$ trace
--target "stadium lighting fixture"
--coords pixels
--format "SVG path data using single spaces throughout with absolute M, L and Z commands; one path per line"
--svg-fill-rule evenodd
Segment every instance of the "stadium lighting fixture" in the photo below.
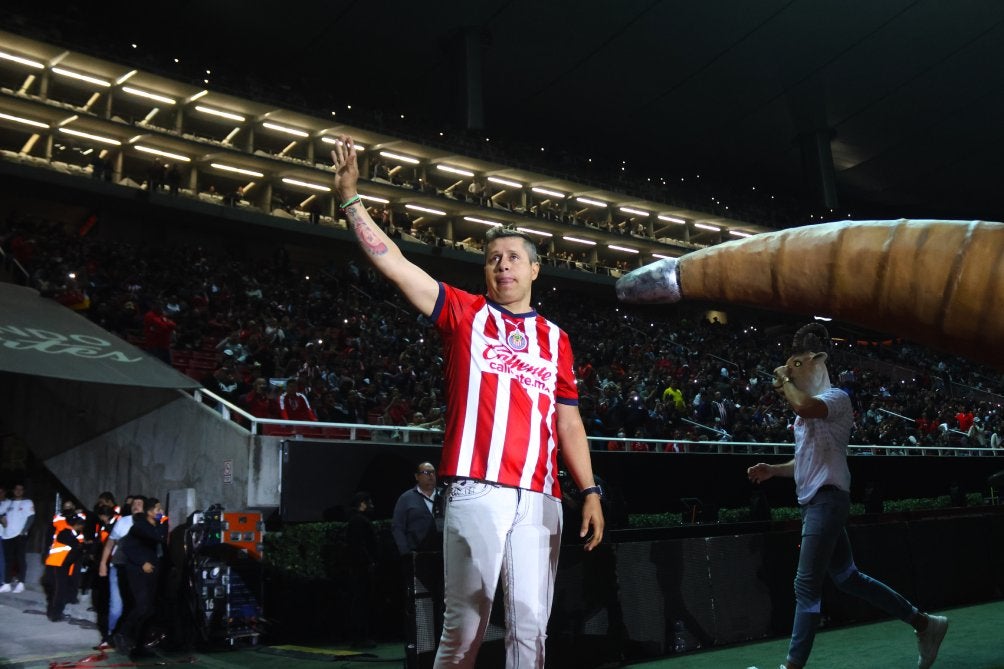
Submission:
M 379 155 L 383 157 L 411 164 L 419 164 L 420 160 L 412 157 L 399 154 L 387 151 L 381 151 Z
M 467 170 L 447 165 L 440 164 L 436 166 L 438 170 L 450 173 L 468 177 L 473 177 L 475 176 L 474 172 Z
M 120 86 L 138 73 L 138 70 L 131 70 L 114 81 L 115 85 Z
M 656 253 L 652 253 L 651 255 L 656 258 L 663 259 L 670 259 L 670 256 L 666 256 L 661 254 Z
M 732 236 L 744 238 L 753 236 L 749 233 L 737 230 L 729 230 L 729 234 Z
M 659 215 L 656 217 L 660 220 L 680 224 L 686 224 L 686 220 L 676 217 L 664 215 Z
M 263 178 L 264 174 L 260 172 L 219 163 L 211 163 L 211 167 L 221 170 L 258 178 Z
M 589 205 L 594 206 L 601 207 L 605 207 L 609 205 L 605 202 L 584 197 L 576 197 L 576 201 Z
M 497 177 L 491 177 L 491 176 L 487 178 L 487 181 L 500 185 L 507 186 L 513 188 L 522 188 L 523 184 L 518 182 Z
M 191 162 L 190 158 L 186 156 L 157 149 L 141 145 L 135 145 L 134 148 L 138 151 L 185 162 Z
M 326 136 L 322 136 L 321 139 L 322 142 L 330 144 L 339 144 L 342 142 L 335 138 L 330 137 Z M 364 146 L 358 143 L 354 142 L 354 146 L 357 152 L 362 152 L 366 150 Z
M 240 122 L 246 121 L 246 117 L 233 113 L 224 111 L 213 108 L 200 105 L 196 105 L 195 109 L 202 113 Z
M 121 90 L 126 93 L 132 95 L 149 99 L 171 105 L 177 104 L 175 100 L 169 97 L 160 95 L 139 89 L 127 86 L 123 86 Z
M 390 200 L 383 198 L 359 193 L 360 198 L 364 200 L 371 201 L 383 204 L 389 204 Z
M 0 59 L 8 60 L 10 61 L 19 63 L 35 69 L 44 69 L 45 65 L 38 61 L 18 56 L 0 50 Z
M 640 252 L 638 250 L 626 247 L 615 245 L 608 245 L 608 248 L 619 251 L 637 254 Z
M 287 134 L 293 136 L 303 138 L 309 137 L 309 133 L 301 130 L 269 122 L 262 122 L 263 127 Z
M 323 192 L 330 192 L 332 188 L 322 185 L 290 178 L 281 178 L 282 182 L 291 185 L 303 187 Z
M 57 129 L 63 133 L 92 140 L 99 142 L 117 146 L 121 146 L 121 142 L 115 139 L 88 133 L 68 128 L 61 127 Z
M 649 216 L 650 212 L 645 211 L 628 207 L 620 207 L 619 211 L 626 213 L 635 215 L 640 216 Z
M 567 241 L 573 242 L 586 245 L 595 246 L 597 242 L 571 236 L 563 236 L 562 238 Z
M 4 119 L 18 123 L 35 127 L 46 129 L 50 127 L 48 124 L 38 121 L 4 113 L 0 113 L 0 119 Z
M 694 223 L 694 227 L 704 230 L 716 232 L 721 232 L 721 228 L 714 226 L 706 224 L 700 223 Z
M 565 194 L 561 192 L 550 190 L 545 188 L 537 187 L 533 187 L 530 189 L 534 192 L 541 194 L 559 198 L 564 198 Z
M 550 237 L 554 236 L 551 233 L 534 229 L 521 227 L 517 227 L 517 230 L 525 233 L 537 235 L 546 237 Z
M 446 212 L 439 210 L 418 205 L 410 204 L 405 204 L 406 208 L 409 209 L 426 213 L 442 216 L 446 215 Z
M 502 223 L 485 219 L 474 217 L 468 216 L 464 216 L 463 219 L 464 220 L 490 226 L 501 226 Z
M 208 95 L 209 91 L 205 89 L 191 96 L 186 100 L 186 103 L 190 103 L 195 101 L 207 95 Z
M 111 83 L 109 81 L 58 67 L 53 67 L 51 72 L 67 77 L 72 78 L 94 84 L 103 87 L 110 87 Z

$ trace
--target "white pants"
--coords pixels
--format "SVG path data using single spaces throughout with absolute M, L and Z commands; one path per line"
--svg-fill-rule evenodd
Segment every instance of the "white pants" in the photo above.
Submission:
M 544 668 L 546 632 L 553 596 L 553 588 L 561 540 L 562 512 L 560 500 L 541 493 L 470 480 L 452 482 L 446 496 L 444 538 L 445 608 L 443 631 L 435 662 L 436 669 L 473 666 L 487 627 L 500 574 L 505 598 L 506 646 L 507 669 Z

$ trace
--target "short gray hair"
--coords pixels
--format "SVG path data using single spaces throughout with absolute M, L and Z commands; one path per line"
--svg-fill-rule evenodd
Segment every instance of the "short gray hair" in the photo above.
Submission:
M 532 238 L 527 234 L 518 230 L 499 225 L 491 228 L 485 233 L 485 249 L 493 241 L 503 238 L 516 237 L 522 239 L 527 250 L 529 259 L 531 263 L 538 263 L 539 259 L 536 244 Z

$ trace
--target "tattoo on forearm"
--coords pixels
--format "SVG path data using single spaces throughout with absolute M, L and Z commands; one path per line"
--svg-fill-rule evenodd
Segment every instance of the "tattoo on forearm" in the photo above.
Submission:
M 386 254 L 388 249 L 385 243 L 375 234 L 366 218 L 357 211 L 355 207 L 351 207 L 346 212 L 347 217 L 354 232 L 361 245 L 366 252 L 374 256 L 380 256 Z

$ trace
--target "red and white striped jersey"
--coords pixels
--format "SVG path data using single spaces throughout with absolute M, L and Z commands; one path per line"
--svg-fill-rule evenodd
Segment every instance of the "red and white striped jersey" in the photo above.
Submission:
M 557 424 L 556 403 L 578 406 L 572 350 L 566 332 L 536 313 L 514 314 L 489 300 L 441 283 L 439 297 L 431 317 L 443 337 L 447 402 L 446 424 L 440 475 L 468 477 L 528 489 L 560 497 L 557 464 Z

